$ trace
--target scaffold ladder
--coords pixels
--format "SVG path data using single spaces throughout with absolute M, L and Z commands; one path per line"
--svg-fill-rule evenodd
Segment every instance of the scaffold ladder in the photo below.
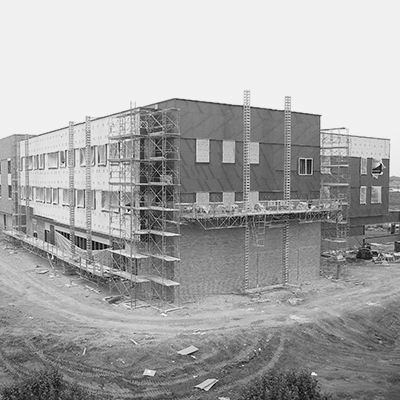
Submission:
M 244 261 L 244 288 L 246 291 L 249 287 L 249 280 L 250 238 L 250 229 L 247 215 L 249 208 L 250 180 L 250 145 L 251 123 L 250 96 L 250 90 L 244 90 L 243 120 L 243 204 L 246 215 L 245 226 L 245 238 Z
M 29 137 L 26 133 L 25 138 L 25 195 L 26 217 L 26 232 L 28 236 L 29 234 L 30 212 L 30 200 L 31 190 L 29 180 Z
M 284 121 L 284 190 L 283 197 L 285 201 L 290 201 L 291 181 L 291 112 L 291 96 L 285 96 Z M 289 279 L 289 270 L 288 266 L 289 260 L 289 221 L 287 217 L 284 222 L 283 233 L 282 265 L 282 275 L 283 283 L 288 283 Z
M 86 267 L 92 262 L 92 197 L 91 174 L 92 159 L 91 138 L 91 118 L 87 115 L 85 125 L 85 154 L 86 168 L 85 166 L 86 178 L 85 202 L 86 212 Z
M 70 239 L 71 253 L 73 257 L 75 254 L 75 198 L 74 194 L 75 189 L 74 184 L 74 165 L 75 161 L 74 146 L 74 122 L 69 122 L 69 140 L 68 155 L 69 177 L 69 187 L 68 191 L 69 207 L 69 221 Z

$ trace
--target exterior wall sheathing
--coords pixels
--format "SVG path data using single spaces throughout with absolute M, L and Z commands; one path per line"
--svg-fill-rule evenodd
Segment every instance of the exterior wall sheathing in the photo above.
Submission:
M 205 230 L 198 228 L 183 226 L 181 230 L 182 234 L 181 241 L 180 296 L 183 301 L 214 294 L 237 293 L 243 287 L 244 271 L 243 253 L 244 245 L 244 228 Z M 289 261 L 289 283 L 298 284 L 313 280 L 319 276 L 321 227 L 319 222 L 304 224 L 292 222 L 290 226 L 289 242 L 290 246 Z M 249 283 L 250 288 L 267 286 L 282 283 L 282 245 L 283 228 L 265 228 L 265 247 L 255 247 L 255 239 L 251 238 L 250 250 Z

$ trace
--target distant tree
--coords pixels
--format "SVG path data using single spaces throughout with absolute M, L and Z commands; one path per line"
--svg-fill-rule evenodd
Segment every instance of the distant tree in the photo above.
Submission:
M 95 397 L 89 394 L 88 392 L 77 385 L 66 382 L 59 371 L 55 369 L 48 369 L 46 370 L 38 371 L 31 374 L 29 376 L 17 383 L 0 389 L 0 398 L 3 400 L 95 400 Z
M 254 380 L 241 389 L 238 400 L 329 400 L 332 396 L 321 393 L 318 383 L 316 378 L 312 377 L 310 373 L 303 371 L 299 372 L 291 371 L 287 372 L 277 371 L 269 371 L 269 372 Z

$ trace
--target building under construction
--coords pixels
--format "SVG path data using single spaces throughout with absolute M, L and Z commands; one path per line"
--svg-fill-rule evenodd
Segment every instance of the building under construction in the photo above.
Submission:
M 319 277 L 321 238 L 332 244 L 346 243 L 351 230 L 350 216 L 355 189 L 350 164 L 353 152 L 347 132 L 320 132 L 320 115 L 291 112 L 291 99 L 286 97 L 283 110 L 250 107 L 250 93 L 245 90 L 243 106 L 178 99 L 173 99 L 99 118 L 87 117 L 84 123 L 70 122 L 67 127 L 32 137 L 17 137 L 9 152 L 12 187 L 9 194 L 12 207 L 0 210 L 11 219 L 3 222 L 5 231 L 31 248 L 49 255 L 57 262 L 93 279 L 110 285 L 111 290 L 130 296 L 132 301 L 178 302 L 212 294 L 235 293 L 258 287 L 279 284 L 297 284 Z M 388 162 L 386 151 L 381 161 L 383 173 L 372 179 L 383 179 Z M 6 179 L 2 160 L 2 185 Z M 382 185 L 381 200 L 387 187 Z

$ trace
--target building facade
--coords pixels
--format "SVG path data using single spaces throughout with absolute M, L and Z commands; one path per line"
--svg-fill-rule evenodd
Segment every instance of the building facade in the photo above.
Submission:
M 158 296 L 173 301 L 178 293 L 182 301 L 210 294 L 236 293 L 244 289 L 283 283 L 299 284 L 318 277 L 320 264 L 321 222 L 339 210 L 326 199 L 321 201 L 321 180 L 327 171 L 321 167 L 320 115 L 291 112 L 290 179 L 290 201 L 283 201 L 285 148 L 284 141 L 285 111 L 251 107 L 250 172 L 249 211 L 243 211 L 243 106 L 178 99 L 172 99 L 144 107 L 86 121 L 39 135 L 22 142 L 17 151 L 14 137 L 1 139 L 8 146 L 1 146 L 2 190 L 1 210 L 4 214 L 3 228 L 9 229 L 17 203 L 27 216 L 23 230 L 37 241 L 69 249 L 68 241 L 91 255 L 78 268 L 107 278 L 111 277 L 119 290 L 127 286 L 124 281 L 130 281 L 140 297 Z M 389 157 L 388 143 L 384 141 L 372 142 L 367 150 L 360 150 L 362 140 L 353 136 L 351 150 L 351 204 L 352 232 L 358 234 L 360 226 L 373 214 L 378 219 L 387 213 Z M 13 178 L 5 173 L 13 156 L 19 162 L 18 190 L 8 189 Z M 99 261 L 92 253 L 106 250 L 112 257 Z M 378 155 L 377 148 L 381 143 L 383 147 Z M 249 246 L 246 260 L 245 243 Z M 246 240 L 246 225 L 250 236 Z

